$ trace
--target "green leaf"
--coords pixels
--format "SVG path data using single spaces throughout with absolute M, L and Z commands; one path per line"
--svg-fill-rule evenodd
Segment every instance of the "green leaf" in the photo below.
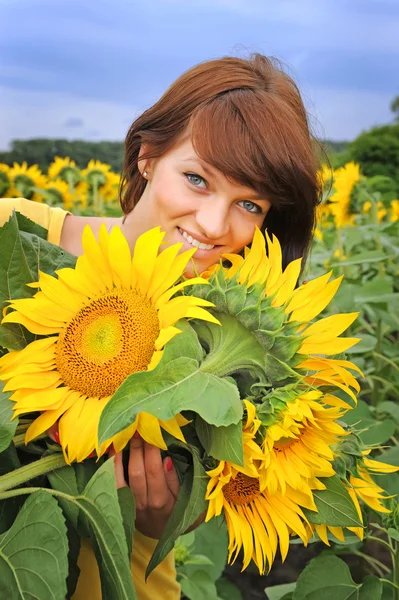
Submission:
M 353 581 L 348 567 L 345 562 L 335 556 L 329 555 L 321 555 L 311 561 L 301 574 L 297 582 L 293 597 L 294 600 L 327 600 L 380 600 L 382 593 L 382 583 L 377 577 L 371 576 L 366 577 L 362 584 L 357 584 Z
M 229 380 L 201 371 L 198 360 L 186 355 L 186 351 L 192 352 L 185 342 L 185 334 L 178 334 L 166 347 L 162 358 L 155 370 L 134 373 L 125 380 L 115 393 L 103 411 L 100 420 L 98 434 L 101 443 L 121 431 L 132 423 L 140 412 L 147 412 L 162 420 L 169 420 L 183 410 L 190 410 L 198 414 L 208 423 L 220 426 L 226 426 L 240 421 L 242 414 L 242 405 L 236 385 Z
M 233 424 L 227 427 L 210 425 L 198 416 L 195 423 L 197 434 L 207 454 L 218 460 L 225 460 L 243 466 L 244 459 L 244 455 L 242 439 L 242 423 Z
M 34 226 L 35 224 L 27 219 L 18 219 L 15 211 L 8 221 L 0 229 L 0 315 L 6 305 L 7 300 L 21 298 L 31 298 L 37 291 L 25 285 L 38 280 L 38 274 L 39 270 L 53 275 L 57 269 L 74 266 L 77 258 L 60 248 L 50 243 L 37 235 L 19 230 L 19 222 L 28 229 L 37 231 Z M 35 337 L 19 324 L 6 324 L 0 326 L 0 346 L 13 350 L 20 350 Z M 29 222 L 29 226 L 25 224 Z
M 332 268 L 346 266 L 350 266 L 364 264 L 374 263 L 386 260 L 390 257 L 382 251 L 378 250 L 372 251 L 367 251 L 353 255 L 352 257 L 346 260 L 335 263 L 331 263 L 328 267 Z
M 14 402 L 10 399 L 12 392 L 4 392 L 3 389 L 5 384 L 0 380 L 0 452 L 2 452 L 8 447 L 12 440 L 18 424 L 18 418 L 12 420 L 13 414 L 13 406 Z
M 217 590 L 214 582 L 210 578 L 208 574 L 205 571 L 199 570 L 193 573 L 190 578 L 183 578 L 180 582 L 183 594 L 190 600 L 218 600 Z
M 79 494 L 74 467 L 69 465 L 48 473 L 47 476 L 53 490 L 57 490 L 72 496 L 78 496 Z M 77 531 L 78 529 L 79 509 L 77 505 L 66 500 L 60 497 L 59 502 L 66 516 Z
M 67 598 L 71 598 L 76 588 L 80 573 L 80 569 L 78 563 L 81 545 L 81 538 L 73 526 L 67 519 L 66 523 L 67 527 L 68 544 L 69 548 L 68 557 L 68 566 L 67 589 L 68 589 Z
M 372 414 L 370 408 L 368 404 L 362 400 L 359 400 L 357 405 L 354 409 L 347 412 L 341 419 L 347 424 L 352 425 L 356 424 L 356 428 L 362 428 L 362 420 L 372 420 Z
M 361 340 L 356 345 L 346 350 L 346 354 L 362 354 L 369 351 L 374 350 L 377 344 L 377 338 L 371 335 L 367 334 L 361 334 Z
M 129 561 L 132 552 L 133 542 L 133 537 L 135 529 L 135 519 L 136 513 L 134 497 L 131 490 L 127 485 L 117 490 L 118 495 L 118 499 L 122 517 L 128 551 Z
M 376 457 L 372 457 L 379 461 L 388 464 L 395 466 L 399 466 L 399 446 L 395 445 L 385 452 Z
M 395 540 L 398 541 L 399 541 L 399 531 L 396 529 L 392 528 L 388 528 L 387 532 L 389 536 L 390 537 Z
M 275 586 L 265 588 L 265 593 L 267 594 L 268 600 L 284 600 L 290 598 L 292 598 L 292 594 L 296 587 L 296 582 L 292 582 L 294 583 L 283 584 Z
M 399 424 L 399 406 L 397 403 L 390 401 L 385 401 L 380 403 L 379 403 L 376 408 L 377 413 L 383 414 L 384 413 L 388 414 L 394 419 L 397 424 Z
M 172 549 L 175 541 L 181 535 L 190 527 L 207 508 L 207 504 L 205 497 L 208 478 L 200 460 L 197 448 L 181 443 L 176 443 L 179 450 L 184 449 L 192 454 L 193 466 L 186 471 L 180 488 L 178 498 L 174 510 L 154 551 L 147 568 L 146 573 L 146 578 L 166 556 Z
M 343 483 L 337 476 L 326 478 L 320 478 L 320 481 L 326 486 L 326 490 L 314 490 L 313 493 L 318 512 L 303 509 L 312 524 L 325 524 L 329 526 L 358 527 L 362 526 L 355 507 Z
M 0 597 L 9 600 L 24 600 L 30 598 L 36 598 L 42 600 L 65 600 L 67 589 L 66 582 L 68 566 L 67 560 L 68 546 L 66 528 L 64 518 L 56 500 L 43 490 L 31 494 L 25 502 L 20 512 L 11 528 L 0 536 Z
M 21 213 L 16 211 L 15 214 L 17 220 L 18 226 L 19 231 L 23 231 L 27 233 L 33 234 L 47 241 L 48 230 L 33 221 Z
M 367 430 L 358 434 L 363 443 L 368 446 L 373 445 L 378 445 L 383 444 L 389 440 L 394 434 L 396 430 L 396 425 L 394 421 L 390 419 L 386 419 L 382 421 L 367 421 L 363 420 L 361 423 L 361 427 L 367 427 Z M 359 429 L 360 425 L 355 428 Z
M 391 281 L 378 277 L 370 281 L 363 283 L 361 287 L 358 288 L 355 294 L 354 301 L 359 304 L 380 302 L 385 301 L 381 299 L 392 296 L 393 288 Z
M 95 543 L 95 551 L 100 571 L 103 600 L 136 600 L 136 595 L 133 584 L 124 528 L 120 511 L 114 473 L 114 458 L 105 461 L 90 480 L 82 496 L 72 499 L 85 514 L 90 523 Z
M 202 566 L 201 570 L 205 570 L 214 582 L 220 577 L 225 567 L 227 561 L 228 547 L 228 540 L 227 529 L 223 516 L 213 518 L 209 521 L 202 524 L 192 532 L 194 536 L 194 541 L 189 552 L 206 555 L 212 562 L 210 565 Z M 185 564 L 185 572 L 189 577 L 195 569 Z M 185 543 L 186 536 L 182 536 L 182 542 Z
M 220 600 L 243 600 L 243 597 L 238 587 L 231 581 L 223 577 L 216 581 L 216 585 L 218 596 Z

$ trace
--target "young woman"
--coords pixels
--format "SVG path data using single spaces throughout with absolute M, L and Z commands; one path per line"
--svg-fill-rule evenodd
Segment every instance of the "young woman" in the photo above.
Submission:
M 132 250 L 139 235 L 157 225 L 166 231 L 166 244 L 183 242 L 182 250 L 198 247 L 193 263 L 185 274 L 190 277 L 195 271 L 200 273 L 219 260 L 222 254 L 239 252 L 250 243 L 256 226 L 276 234 L 282 246 L 284 264 L 307 253 L 310 244 L 319 192 L 316 174 L 317 164 L 314 140 L 309 130 L 307 116 L 297 87 L 276 61 L 256 53 L 248 59 L 230 57 L 204 62 L 186 72 L 170 87 L 157 103 L 146 111 L 132 125 L 126 137 L 126 152 L 122 175 L 121 201 L 124 217 L 120 219 L 72 216 L 60 210 L 16 199 L 0 201 L 0 223 L 6 220 L 13 207 L 47 227 L 50 240 L 76 255 L 82 254 L 81 239 L 84 226 L 88 223 L 96 234 L 103 221 L 109 229 L 120 226 Z M 132 572 L 140 600 L 168 599 L 177 600 L 180 596 L 171 553 L 145 583 L 144 572 L 149 557 L 174 507 L 179 489 L 178 479 L 170 459 L 161 460 L 160 450 L 146 443 L 138 436 L 130 441 L 129 482 L 125 481 L 120 454 L 115 457 L 117 486 L 129 485 L 136 499 L 137 511 L 137 530 L 132 559 Z M 74 599 L 101 599 L 99 577 L 93 553 L 88 545 L 83 547 L 80 558 L 81 573 Z

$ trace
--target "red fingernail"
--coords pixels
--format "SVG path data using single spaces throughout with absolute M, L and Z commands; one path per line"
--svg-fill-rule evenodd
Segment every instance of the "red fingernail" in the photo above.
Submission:
M 56 443 L 60 445 L 60 438 L 58 428 L 54 431 L 53 435 L 54 439 L 54 440 Z
M 137 439 L 138 438 L 140 438 L 140 434 L 139 434 L 138 430 L 136 430 L 133 437 Z
M 166 468 L 167 471 L 170 472 L 173 470 L 173 462 L 171 457 L 167 457 L 165 462 Z

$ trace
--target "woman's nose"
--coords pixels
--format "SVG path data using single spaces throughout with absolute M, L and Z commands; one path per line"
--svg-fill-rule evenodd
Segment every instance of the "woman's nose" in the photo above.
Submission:
M 202 202 L 196 213 L 196 220 L 198 225 L 205 236 L 213 240 L 217 240 L 228 234 L 229 226 L 228 217 L 229 213 L 228 206 L 224 203 L 210 200 L 206 202 Z

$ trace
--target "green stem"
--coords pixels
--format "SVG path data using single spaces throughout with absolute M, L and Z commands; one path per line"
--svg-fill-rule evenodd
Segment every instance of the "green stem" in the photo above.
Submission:
M 390 569 L 387 567 L 382 563 L 376 559 L 362 552 L 358 551 L 354 551 L 352 552 L 348 552 L 348 554 L 352 554 L 358 556 L 364 560 L 375 570 L 379 577 L 383 576 L 384 572 L 389 573 Z
M 14 436 L 13 441 L 15 447 L 19 447 L 25 445 L 25 432 L 21 433 L 18 433 L 18 434 Z M 46 438 L 48 437 L 47 433 L 43 433 L 35 438 L 35 441 Z
M 338 259 L 339 261 L 344 260 L 345 252 L 343 235 L 343 231 L 342 228 L 337 228 L 337 235 L 338 247 L 340 254 L 339 258 Z M 347 267 L 343 266 L 340 266 L 339 270 L 341 274 L 345 276 L 345 278 L 348 277 L 348 271 Z
M 381 319 L 378 319 L 376 327 L 376 335 L 377 339 L 376 350 L 374 354 L 376 355 L 376 372 L 379 373 L 381 369 L 381 360 L 377 357 L 381 355 L 382 339 L 382 323 Z M 373 389 L 371 398 L 373 406 L 377 406 L 379 399 L 380 386 L 375 384 Z
M 63 454 L 57 453 L 38 460 L 6 474 L 0 477 L 0 492 L 5 492 L 26 482 L 38 476 L 43 475 L 67 465 L 64 459 Z
M 377 352 L 373 352 L 372 354 L 377 358 L 385 361 L 395 369 L 399 374 L 399 366 L 395 364 L 396 363 L 392 360 Z
M 394 551 L 392 545 L 384 540 L 375 536 L 369 535 L 371 536 L 367 536 L 367 540 L 372 540 L 377 542 L 387 547 L 390 552 L 392 555 L 393 556 L 395 552 Z

